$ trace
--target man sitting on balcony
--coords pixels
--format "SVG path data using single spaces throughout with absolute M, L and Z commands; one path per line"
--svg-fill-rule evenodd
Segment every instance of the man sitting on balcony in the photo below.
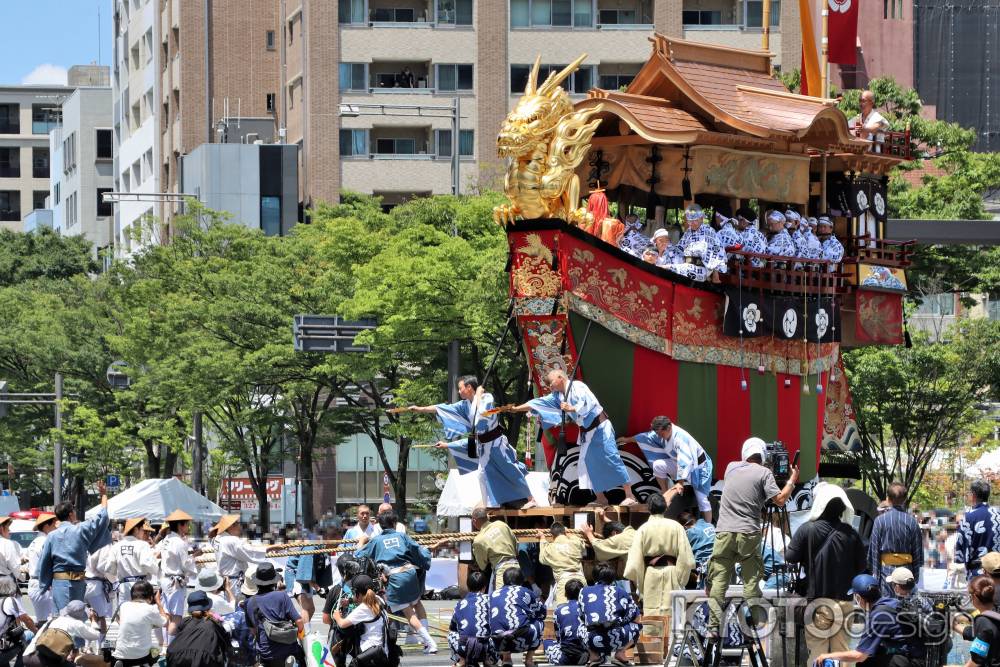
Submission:
M 890 124 L 875 108 L 874 94 L 869 90 L 864 90 L 860 98 L 860 113 L 849 121 L 849 126 L 856 136 L 873 141 L 879 144 L 885 141 L 885 132 L 890 130 Z M 881 148 L 876 145 L 873 149 L 877 152 L 881 152 Z
M 731 247 L 742 245 L 740 234 L 735 227 L 735 219 L 728 217 L 724 214 L 729 212 L 723 211 L 718 206 L 715 210 L 715 220 L 718 228 L 717 235 L 722 249 L 725 250 Z
M 756 212 L 747 207 L 742 207 L 736 211 L 736 222 L 740 235 L 740 243 L 744 252 L 762 254 L 766 253 L 768 244 L 766 239 L 760 231 Z M 751 264 L 756 267 L 764 267 L 764 260 L 757 258 L 751 258 Z
M 621 237 L 619 244 L 620 249 L 637 257 L 641 257 L 643 252 L 649 245 L 650 239 L 642 233 L 643 224 L 636 214 L 631 213 L 625 216 L 624 222 L 625 230 Z
M 818 218 L 817 225 L 817 232 L 822 248 L 822 259 L 838 263 L 842 261 L 844 253 L 844 248 L 833 232 L 833 222 L 827 215 L 822 215 Z M 833 266 L 829 270 L 834 271 Z
M 796 257 L 797 251 L 794 243 L 789 233 L 785 228 L 785 215 L 776 210 L 772 210 L 767 213 L 766 217 L 768 228 L 768 244 L 766 250 L 766 254 L 782 257 L 787 257 L 791 258 Z
M 682 257 L 677 246 L 671 243 L 668 230 L 660 229 L 653 233 L 652 239 L 657 255 L 656 264 L 663 267 L 682 261 Z
M 685 217 L 688 227 L 678 243 L 678 247 L 683 256 L 683 262 L 676 262 L 666 265 L 668 269 L 693 280 L 702 282 L 707 281 L 713 272 L 727 272 L 726 257 L 715 230 L 704 224 L 704 212 L 698 204 L 692 204 L 685 210 Z
M 796 249 L 796 256 L 805 259 L 818 259 L 821 253 L 821 249 L 817 239 L 813 238 L 810 232 L 808 222 L 803 219 L 798 212 L 790 208 L 785 213 L 786 222 L 785 225 L 788 230 Z

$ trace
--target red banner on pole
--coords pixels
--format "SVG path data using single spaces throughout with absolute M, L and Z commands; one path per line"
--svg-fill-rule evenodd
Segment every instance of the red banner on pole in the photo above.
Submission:
M 828 62 L 833 63 L 851 65 L 855 65 L 857 58 L 857 35 L 860 0 L 826 0 L 829 8 L 828 23 Z

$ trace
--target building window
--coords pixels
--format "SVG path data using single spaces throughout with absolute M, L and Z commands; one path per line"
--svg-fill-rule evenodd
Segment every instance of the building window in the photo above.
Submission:
M 365 0 L 339 0 L 338 12 L 339 22 L 343 24 L 367 24 L 367 18 L 365 15 Z
M 21 221 L 20 206 L 20 192 L 15 190 L 13 191 L 0 191 L 0 221 Z
M 97 188 L 97 194 L 96 213 L 97 217 L 109 217 L 113 215 L 113 202 L 105 202 L 104 197 L 104 193 L 112 192 L 112 188 Z
M 368 88 L 368 66 L 364 63 L 340 63 L 339 68 L 339 89 L 341 92 L 348 91 L 356 91 L 367 92 Z
M 435 66 L 436 70 L 435 80 L 437 91 L 471 91 L 473 88 L 473 65 L 451 64 L 440 64 Z
M 74 192 L 67 196 L 65 206 L 66 227 L 68 228 L 74 226 L 78 221 L 76 205 L 77 201 L 77 194 Z
M 0 134 L 20 134 L 19 119 L 19 104 L 0 104 Z
M 416 21 L 417 17 L 416 11 L 412 8 L 373 8 L 373 22 L 380 23 L 412 23 Z
M 20 178 L 20 149 L 17 147 L 0 147 L 0 177 L 7 178 Z
M 988 294 L 986 304 L 986 314 L 988 319 L 996 321 L 996 320 L 1000 320 L 1000 293 L 994 293 Z
M 653 9 L 651 0 L 638 0 L 630 8 L 616 9 L 600 9 L 598 13 L 598 21 L 601 26 L 632 25 L 653 25 Z
M 921 301 L 914 314 L 934 316 L 951 316 L 955 314 L 955 295 L 951 292 L 947 293 L 932 294 L 921 297 Z
M 412 138 L 375 138 L 373 155 L 413 155 L 417 154 L 416 139 Z
M 275 31 L 269 29 L 266 33 L 266 38 L 265 38 L 267 50 L 276 50 L 275 37 Z
M 570 94 L 584 94 L 593 87 L 595 66 L 581 66 L 578 70 L 563 81 L 562 85 Z M 526 86 L 531 67 L 527 65 L 511 65 L 510 71 L 511 93 L 521 93 Z M 539 69 L 538 82 L 540 83 L 546 79 L 550 73 L 561 71 L 566 65 L 541 65 Z
M 272 93 L 268 93 L 266 96 L 266 109 L 267 113 L 274 113 L 276 110 L 276 94 Z
M 639 66 L 630 66 L 602 65 L 599 71 L 599 87 L 606 90 L 615 91 L 620 90 L 630 85 L 639 69 Z
M 682 12 L 682 21 L 685 26 L 692 25 L 722 25 L 722 12 L 719 10 L 686 10 Z
M 63 169 L 64 173 L 67 173 L 76 167 L 76 132 L 71 132 L 63 142 Z
M 452 130 L 436 130 L 436 153 L 438 157 L 452 157 Z M 474 156 L 474 130 L 462 130 L 459 133 L 459 157 L 470 157 Z
M 32 210 L 38 210 L 46 208 L 45 201 L 49 194 L 48 191 L 33 191 L 33 203 Z
M 473 0 L 437 0 L 437 23 L 448 25 L 472 25 L 473 19 Z
M 562 27 L 593 28 L 593 4 L 591 0 L 510 0 L 511 27 L 515 28 L 536 27 Z
M 52 189 L 53 195 L 53 206 L 60 204 L 60 182 L 55 182 Z
M 340 156 L 345 157 L 356 157 L 368 155 L 368 140 L 367 135 L 368 131 L 364 129 L 341 129 L 339 135 Z
M 50 174 L 50 156 L 48 147 L 34 147 L 32 154 L 32 174 L 34 178 L 49 178 Z
M 287 23 L 287 31 L 288 45 L 292 46 L 294 42 L 294 19 Z
M 262 196 L 261 201 L 260 220 L 261 228 L 266 236 L 281 236 L 281 201 L 280 197 L 274 196 Z
M 62 118 L 61 107 L 57 105 L 39 104 L 32 104 L 32 134 L 48 134 L 51 130 L 60 126 Z
M 96 160 L 113 160 L 113 139 L 112 130 L 108 129 L 96 129 Z
M 745 27 L 752 28 L 762 28 L 763 4 L 762 0 L 744 0 L 744 7 Z M 778 27 L 780 22 L 780 0 L 771 0 L 770 9 L 770 27 Z

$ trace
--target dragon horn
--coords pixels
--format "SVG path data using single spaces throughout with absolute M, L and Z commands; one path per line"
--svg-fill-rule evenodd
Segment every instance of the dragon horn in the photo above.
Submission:
M 550 93 L 575 71 L 586 58 L 588 54 L 584 53 L 558 73 L 552 74 L 548 77 L 539 90 L 539 94 L 546 95 Z
M 537 57 L 529 75 L 524 94 L 527 95 L 531 95 L 535 93 L 537 89 L 537 80 L 540 67 L 541 56 L 540 53 Z

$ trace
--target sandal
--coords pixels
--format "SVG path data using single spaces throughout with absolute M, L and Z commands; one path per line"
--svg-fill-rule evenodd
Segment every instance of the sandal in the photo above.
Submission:
M 620 505 L 626 507 L 637 505 L 640 503 L 634 498 L 627 498 L 621 502 Z
M 537 503 L 534 499 L 530 499 L 532 500 L 527 501 L 520 509 L 524 510 L 538 507 Z

